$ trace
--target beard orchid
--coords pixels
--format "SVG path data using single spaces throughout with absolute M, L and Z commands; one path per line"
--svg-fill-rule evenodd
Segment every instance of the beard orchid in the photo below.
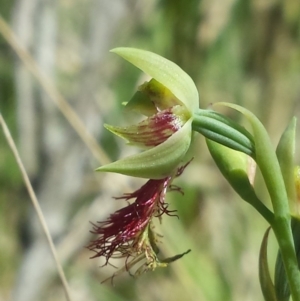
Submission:
M 141 85 L 135 95 L 125 106 L 129 109 L 145 115 L 145 119 L 137 124 L 124 127 L 105 125 L 108 130 L 124 139 L 131 145 L 137 146 L 145 150 L 139 153 L 106 165 L 99 167 L 97 171 L 113 172 L 136 177 L 149 179 L 141 188 L 132 193 L 125 194 L 117 199 L 134 200 L 132 203 L 110 215 L 107 221 L 95 223 L 91 232 L 99 236 L 87 247 L 96 253 L 92 258 L 104 256 L 107 264 L 111 258 L 126 258 L 125 266 L 117 272 L 113 276 L 125 270 L 130 271 L 132 267 L 138 263 L 142 263 L 135 271 L 135 275 L 160 267 L 165 267 L 169 263 L 178 259 L 190 251 L 164 259 L 158 258 L 159 248 L 158 249 L 159 235 L 154 231 L 153 218 L 161 219 L 163 214 L 177 215 L 169 209 L 165 198 L 168 191 L 177 191 L 182 192 L 180 188 L 172 184 L 173 179 L 181 175 L 187 164 L 186 155 L 190 147 L 192 139 L 192 124 L 193 114 L 198 108 L 198 93 L 195 85 L 191 78 L 178 66 L 172 62 L 152 52 L 130 48 L 117 48 L 112 51 L 131 63 L 150 76 L 151 80 Z

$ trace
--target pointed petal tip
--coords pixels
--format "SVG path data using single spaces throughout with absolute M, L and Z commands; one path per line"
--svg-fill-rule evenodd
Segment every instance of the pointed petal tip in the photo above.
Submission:
M 109 52 L 114 53 L 118 53 L 119 50 L 125 47 L 115 47 L 117 48 L 113 48 L 109 50 Z
M 105 172 L 106 170 L 106 165 L 102 166 L 101 166 L 95 169 L 94 171 L 99 172 Z
M 103 126 L 104 128 L 110 131 L 111 131 L 111 130 L 113 127 L 114 126 L 104 123 Z
M 114 53 L 120 56 L 127 55 L 125 54 L 130 54 L 130 53 L 135 51 L 138 50 L 143 52 L 143 51 L 147 52 L 145 50 L 129 47 L 116 47 L 110 50 L 109 51 L 109 52 Z
M 111 163 L 110 163 L 103 165 L 99 167 L 94 170 L 96 172 L 110 172 L 119 173 L 119 169 L 117 165 L 113 163 L 116 163 L 114 162 L 113 162 Z
M 118 136 L 120 136 L 116 133 L 116 129 L 119 128 L 108 124 L 105 124 L 103 125 L 105 129 Z

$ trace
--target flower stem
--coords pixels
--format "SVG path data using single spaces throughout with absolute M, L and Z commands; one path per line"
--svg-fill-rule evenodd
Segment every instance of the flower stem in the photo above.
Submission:
M 199 132 L 207 138 L 211 140 L 219 143 L 235 150 L 240 151 L 254 158 L 255 154 L 253 139 L 252 135 L 243 127 L 229 118 L 214 111 L 210 110 L 203 110 L 199 109 L 194 115 L 192 125 L 193 130 Z
M 219 103 L 219 105 L 224 105 L 237 110 L 245 116 L 251 124 L 253 132 L 253 136 L 254 140 L 256 161 L 261 171 L 272 202 L 274 213 L 274 219 L 271 225 L 276 236 L 279 246 L 283 262 L 287 276 L 293 301 L 300 301 L 300 275 L 294 244 L 291 227 L 291 216 L 289 210 L 288 198 L 283 178 L 277 157 L 265 128 L 254 114 L 244 108 L 237 105 L 225 103 Z
M 291 296 L 292 294 L 293 301 L 300 301 L 300 275 L 294 248 L 293 238 L 289 236 L 291 236 L 289 217 L 277 217 L 272 224 L 272 228 L 276 236 L 279 245 L 281 256 L 285 269 L 290 288 Z

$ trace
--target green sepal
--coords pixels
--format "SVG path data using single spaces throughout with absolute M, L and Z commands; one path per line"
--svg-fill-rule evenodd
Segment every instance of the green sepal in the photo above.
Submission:
M 289 286 L 286 273 L 285 270 L 280 252 L 281 251 L 278 251 L 275 269 L 275 275 L 274 279 L 275 285 L 275 289 L 278 300 L 283 301 L 289 301 L 290 295 L 291 295 Z M 295 250 L 297 258 L 298 263 L 298 267 L 300 267 L 300 218 L 298 217 L 292 216 L 291 222 L 291 226 L 294 242 Z
M 294 210 L 295 208 L 296 196 L 294 176 L 294 165 L 295 143 L 296 123 L 297 121 L 295 116 L 291 121 L 281 137 L 278 145 L 276 151 L 276 153 L 281 170 L 285 185 L 290 204 L 291 209 Z
M 125 104 L 125 110 L 132 111 L 139 113 L 143 115 L 148 116 L 154 115 L 157 111 L 154 104 L 152 102 L 147 94 L 141 91 L 137 91 L 133 96 L 129 102 Z
M 192 120 L 190 118 L 181 129 L 176 132 L 163 143 L 150 149 L 138 154 L 130 156 L 112 163 L 100 167 L 95 171 L 108 172 L 113 172 L 131 176 L 152 179 L 160 179 L 172 175 L 184 157 L 190 146 L 191 142 L 191 124 Z
M 188 109 L 191 112 L 195 111 L 199 105 L 199 97 L 197 89 L 193 81 L 190 76 L 177 65 L 171 61 L 161 56 L 149 51 L 134 48 L 120 47 L 111 50 L 111 52 L 115 53 L 134 65 L 164 86 L 182 102 Z
M 272 222 L 273 216 L 272 212 L 268 209 L 265 206 L 259 199 L 256 194 L 253 187 L 250 182 L 248 176 L 248 169 L 250 157 L 243 153 L 229 148 L 224 146 L 209 139 L 206 139 L 207 146 L 215 162 L 223 175 L 232 187 L 239 195 L 242 199 L 249 203 L 258 210 L 265 219 L 270 223 Z
M 259 278 L 262 291 L 265 301 L 277 301 L 274 285 L 271 278 L 269 269 L 267 252 L 268 238 L 271 227 L 269 227 L 266 231 L 263 238 L 260 250 L 259 259 Z

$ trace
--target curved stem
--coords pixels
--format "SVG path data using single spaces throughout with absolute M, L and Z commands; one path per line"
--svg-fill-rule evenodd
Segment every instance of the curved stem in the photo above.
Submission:
M 289 203 L 285 185 L 277 157 L 265 128 L 254 114 L 244 108 L 237 105 L 226 103 L 219 103 L 219 105 L 224 105 L 240 111 L 248 120 L 251 124 L 253 130 L 253 134 L 255 146 L 256 161 L 260 169 L 266 184 L 272 203 L 274 211 L 274 219 L 271 225 L 276 236 L 287 276 L 293 301 L 300 301 L 300 275 L 294 244 L 291 227 L 291 218 L 289 210 Z

